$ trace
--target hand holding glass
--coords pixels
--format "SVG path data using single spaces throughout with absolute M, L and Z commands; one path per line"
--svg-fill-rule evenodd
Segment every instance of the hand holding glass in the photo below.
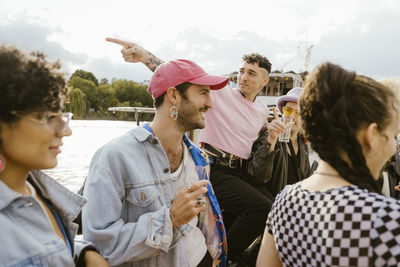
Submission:
M 283 132 L 279 134 L 279 142 L 284 142 L 288 143 L 290 139 L 291 127 L 293 120 L 293 118 L 289 117 L 287 117 L 283 116 L 281 120 L 285 124 L 286 128 L 287 129 Z

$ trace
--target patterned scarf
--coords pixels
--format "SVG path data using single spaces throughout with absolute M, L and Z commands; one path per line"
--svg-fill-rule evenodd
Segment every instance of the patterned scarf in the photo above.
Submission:
M 214 192 L 210 184 L 207 186 L 208 190 L 206 194 L 207 198 L 206 199 L 208 208 L 201 212 L 199 218 L 199 227 L 204 235 L 206 240 L 206 244 L 209 252 L 214 261 L 213 266 L 222 267 L 226 266 L 227 260 L 227 245 L 226 234 L 222 216 L 218 202 Z M 209 174 L 210 170 L 208 156 L 192 143 L 186 135 L 183 135 L 183 140 L 190 152 L 196 166 L 199 177 L 199 180 L 204 179 L 209 181 Z M 154 135 L 148 123 L 142 126 L 153 135 Z

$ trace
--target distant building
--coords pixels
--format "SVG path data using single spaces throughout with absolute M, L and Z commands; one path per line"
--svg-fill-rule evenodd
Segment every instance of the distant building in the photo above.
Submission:
M 291 89 L 295 87 L 301 87 L 303 83 L 303 80 L 301 75 L 293 72 L 283 73 L 274 72 L 269 75 L 270 77 L 270 82 L 260 91 L 259 95 L 262 96 L 279 96 L 287 94 L 287 92 Z
M 235 71 L 233 72 L 228 75 L 225 75 L 230 77 L 229 82 L 229 84 L 228 82 L 229 86 L 233 87 L 237 87 L 237 77 L 238 73 L 239 72 Z

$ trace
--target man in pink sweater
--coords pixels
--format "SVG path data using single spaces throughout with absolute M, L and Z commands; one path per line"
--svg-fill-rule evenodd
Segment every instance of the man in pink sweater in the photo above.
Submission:
M 213 108 L 204 114 L 205 120 L 205 128 L 201 131 L 200 141 L 211 162 L 211 172 L 210 179 L 221 207 L 226 212 L 232 215 L 233 220 L 228 227 L 227 239 L 228 243 L 228 257 L 237 267 L 241 265 L 243 251 L 250 245 L 253 240 L 263 232 L 268 213 L 273 201 L 272 195 L 263 187 L 254 183 L 254 178 L 247 172 L 247 160 L 250 156 L 252 144 L 257 138 L 261 129 L 267 126 L 267 120 L 269 112 L 268 107 L 255 97 L 269 81 L 269 74 L 271 70 L 271 64 L 268 59 L 258 54 L 243 55 L 243 61 L 238 74 L 238 89 L 227 86 L 223 89 L 210 92 L 214 103 Z M 153 71 L 163 62 L 151 53 L 138 45 L 112 38 L 106 40 L 119 44 L 123 47 L 121 51 L 126 62 L 141 62 Z
M 266 58 L 258 54 L 243 55 L 243 61 L 238 73 L 238 89 L 227 86 L 218 92 L 210 94 L 215 104 L 205 115 L 205 128 L 201 131 L 200 141 L 209 156 L 211 164 L 210 180 L 214 189 L 221 208 L 225 211 L 224 218 L 227 228 L 228 258 L 239 266 L 243 266 L 243 251 L 262 233 L 268 213 L 273 203 L 273 197 L 264 186 L 254 183 L 254 178 L 247 172 L 247 160 L 250 156 L 252 144 L 257 138 L 261 129 L 267 127 L 268 109 L 256 96 L 259 92 L 269 81 L 268 75 L 271 69 L 271 64 Z M 233 219 L 228 223 L 228 217 Z

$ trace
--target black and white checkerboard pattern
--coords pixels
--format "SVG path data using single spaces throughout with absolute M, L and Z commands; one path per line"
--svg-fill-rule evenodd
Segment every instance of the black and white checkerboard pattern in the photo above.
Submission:
M 267 229 L 274 237 L 281 260 L 285 266 L 400 266 L 400 201 L 367 191 L 354 186 L 341 187 L 322 192 L 310 192 L 301 188 L 299 183 L 286 187 L 277 197 L 267 220 Z

